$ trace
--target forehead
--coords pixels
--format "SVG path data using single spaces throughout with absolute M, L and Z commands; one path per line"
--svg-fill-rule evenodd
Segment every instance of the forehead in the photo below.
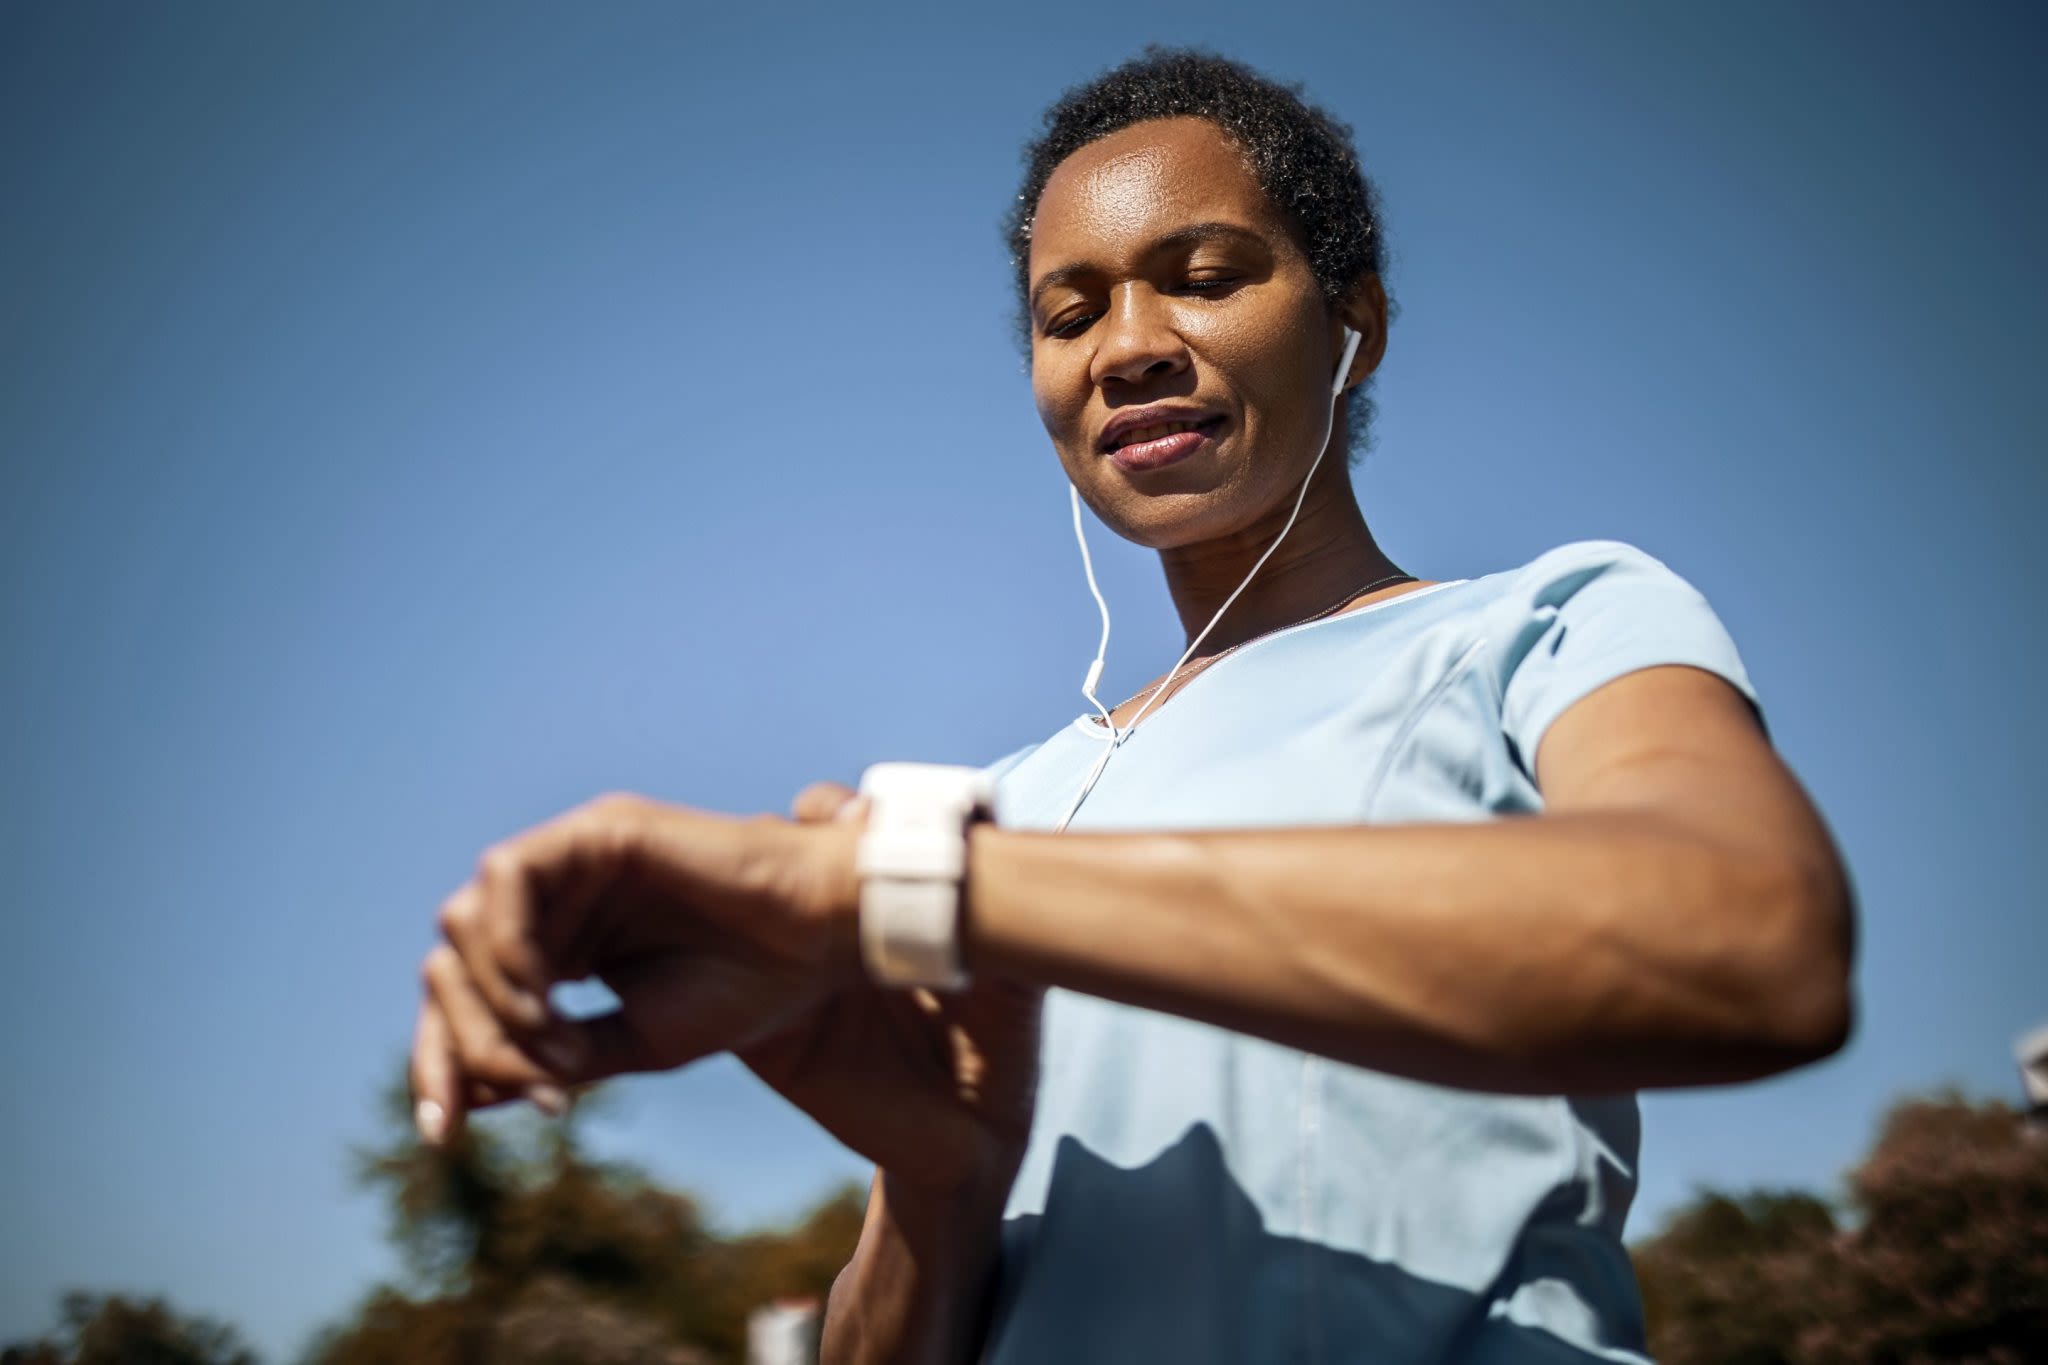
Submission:
M 1137 123 L 1082 147 L 1064 160 L 1047 180 L 1033 219 L 1030 255 L 1032 276 L 1076 259 L 1108 259 L 1142 247 L 1147 240 L 1187 223 L 1229 222 L 1266 234 L 1276 230 L 1275 216 L 1239 145 L 1207 119 L 1177 117 Z

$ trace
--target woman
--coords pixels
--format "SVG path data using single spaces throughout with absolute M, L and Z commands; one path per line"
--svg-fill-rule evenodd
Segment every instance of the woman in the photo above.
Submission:
M 831 783 L 806 789 L 791 820 L 729 817 L 612 795 L 496 846 L 443 908 L 413 1060 L 423 1132 L 444 1141 L 466 1110 L 521 1097 L 557 1107 L 566 1086 L 730 1050 L 878 1168 L 863 1236 L 826 1313 L 828 1360 L 1635 1360 L 1642 1321 L 1620 1231 L 1634 1181 L 1637 1089 L 1755 1078 L 1830 1054 L 1848 1032 L 1852 907 L 1844 870 L 1818 817 L 1766 741 L 1735 648 L 1700 596 L 1650 556 L 1611 541 L 1569 545 L 1502 574 L 1431 583 L 1404 574 L 1376 545 L 1335 451 L 1361 442 L 1388 315 L 1374 202 L 1342 126 L 1244 68 L 1203 54 L 1156 51 L 1070 93 L 1050 112 L 1012 222 L 1036 403 L 1075 492 L 1117 533 L 1158 550 L 1191 652 L 1153 686 L 991 766 L 996 819 L 958 827 L 966 862 L 923 942 L 948 990 L 902 989 L 861 903 L 881 874 L 855 857 L 881 807 Z M 594 972 L 621 997 L 617 1015 L 578 1023 L 550 1013 L 546 988 Z

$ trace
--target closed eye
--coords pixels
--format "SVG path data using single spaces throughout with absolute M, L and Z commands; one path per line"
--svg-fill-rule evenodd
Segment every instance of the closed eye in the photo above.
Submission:
M 1065 339 L 1078 334 L 1099 315 L 1091 313 L 1046 328 L 1046 334 L 1052 338 Z
M 1182 281 L 1176 288 L 1176 292 L 1192 293 L 1207 297 L 1218 297 L 1246 281 L 1243 275 L 1221 276 L 1208 276 Z M 1077 316 L 1045 328 L 1045 335 L 1057 339 L 1067 339 L 1078 334 L 1099 317 L 1100 313 L 1091 312 Z

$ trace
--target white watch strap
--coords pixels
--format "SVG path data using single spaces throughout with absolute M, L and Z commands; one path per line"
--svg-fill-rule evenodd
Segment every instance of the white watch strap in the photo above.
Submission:
M 979 815 L 986 815 L 992 802 L 992 785 L 985 770 L 959 766 L 892 762 L 872 765 L 862 776 L 860 791 L 868 800 L 868 823 L 855 856 L 861 882 L 859 935 L 864 965 L 872 978 L 883 985 L 958 990 L 969 984 L 960 956 L 959 923 L 965 871 L 967 826 Z
M 902 879 L 870 875 L 861 886 L 860 936 L 864 962 L 871 977 L 883 985 L 959 990 L 969 983 L 960 961 L 957 925 L 961 884 L 955 880 Z

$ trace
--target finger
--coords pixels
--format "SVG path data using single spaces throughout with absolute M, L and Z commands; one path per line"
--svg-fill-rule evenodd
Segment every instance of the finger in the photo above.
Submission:
M 675 1068 L 733 1045 L 723 1035 L 722 1018 L 731 1012 L 718 1003 L 728 992 L 704 989 L 702 983 L 725 973 L 716 961 L 680 952 L 643 957 L 605 969 L 603 981 L 621 1003 L 619 1008 L 605 1013 L 554 1022 L 544 1040 L 549 1062 L 560 1081 L 581 1086 L 618 1075 Z
M 811 823 L 833 820 L 847 804 L 857 799 L 857 791 L 840 783 L 828 781 L 810 783 L 797 794 L 792 803 L 792 818 L 800 822 Z
M 455 905 L 457 916 L 471 915 L 480 954 L 487 954 L 496 972 L 479 970 L 479 983 L 497 1001 L 502 988 L 503 1017 L 530 1029 L 544 1029 L 549 1023 L 545 997 L 552 983 L 581 974 L 579 964 L 563 950 L 588 934 L 595 911 L 641 843 L 657 803 L 620 791 L 602 796 L 487 849 L 478 859 L 474 906 Z
M 494 1013 L 514 1029 L 529 1031 L 543 1029 L 549 1020 L 544 995 L 537 994 L 513 976 L 497 946 L 486 918 L 486 899 L 476 880 L 466 883 L 443 902 L 437 917 L 442 934 L 462 959 L 468 974 Z M 530 970 L 532 963 L 522 960 L 519 965 Z
M 421 1007 L 416 1027 L 411 1064 L 411 1085 L 414 1102 L 414 1123 L 422 1140 L 431 1146 L 442 1146 L 459 1131 L 465 1112 L 464 1080 L 454 1059 L 452 1042 L 444 1018 L 429 992 Z
M 619 1010 L 562 1024 L 568 1046 L 577 1055 L 571 1078 L 594 1081 L 622 1073 L 672 1069 L 714 1054 L 745 1049 L 818 1002 L 797 980 L 777 980 L 734 958 L 686 952 L 647 955 L 606 969 L 602 978 L 620 1002 Z
M 441 1010 L 430 995 L 423 1001 L 416 1030 L 411 1072 L 415 1126 L 429 1145 L 440 1146 L 451 1140 L 470 1113 L 527 1098 L 543 1111 L 558 1116 L 566 1112 L 571 1100 L 562 1087 L 543 1084 L 521 1089 L 464 1078 L 454 1057 L 454 1045 Z
M 536 1084 L 557 1084 L 558 1078 L 511 1040 L 468 973 L 464 960 L 449 945 L 441 944 L 428 953 L 426 975 L 434 1003 L 446 1023 L 456 1064 L 465 1079 L 520 1090 Z
M 467 1081 L 465 1088 L 465 1101 L 470 1112 L 477 1112 L 526 1098 L 526 1093 L 518 1088 L 503 1086 L 480 1081 Z
M 572 1103 L 571 1093 L 564 1087 L 548 1085 L 537 1085 L 527 1089 L 523 1097 L 544 1113 L 552 1117 L 560 1117 L 567 1113 Z
M 533 1103 L 542 1112 L 555 1117 L 565 1114 L 572 1104 L 572 1097 L 566 1089 L 557 1086 L 539 1085 L 520 1090 L 473 1081 L 467 1083 L 465 1099 L 468 1110 L 472 1113 L 522 1100 Z

